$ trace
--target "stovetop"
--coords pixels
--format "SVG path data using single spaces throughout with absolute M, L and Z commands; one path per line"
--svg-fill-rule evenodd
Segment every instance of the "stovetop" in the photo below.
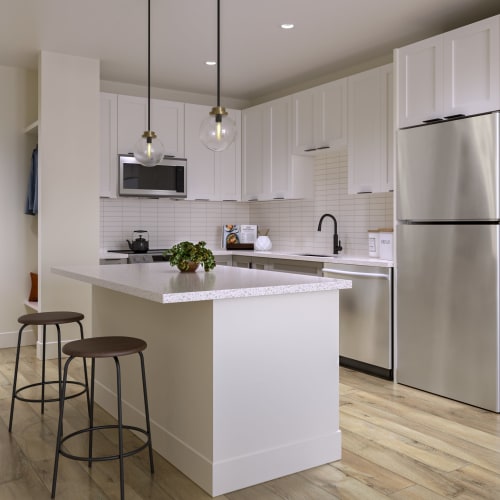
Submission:
M 109 250 L 107 251 L 112 253 L 133 254 L 138 254 L 136 255 L 147 254 L 160 255 L 164 253 L 166 249 L 149 249 L 148 252 L 134 252 L 133 250 L 127 249 L 123 249 L 119 250 Z

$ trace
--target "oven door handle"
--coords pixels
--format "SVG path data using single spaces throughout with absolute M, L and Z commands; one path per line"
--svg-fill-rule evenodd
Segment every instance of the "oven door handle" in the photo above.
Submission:
M 324 273 L 329 273 L 338 274 L 346 276 L 358 276 L 372 278 L 379 278 L 386 279 L 390 281 L 390 273 L 386 274 L 382 273 L 376 273 L 349 271 L 339 270 L 331 268 L 323 268 L 322 271 Z

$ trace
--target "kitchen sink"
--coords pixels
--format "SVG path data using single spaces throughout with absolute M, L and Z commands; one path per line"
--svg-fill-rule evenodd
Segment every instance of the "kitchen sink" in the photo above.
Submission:
M 298 253 L 294 255 L 302 256 L 319 257 L 326 257 L 330 258 L 334 257 L 338 257 L 338 255 L 332 254 L 328 254 L 310 253 Z

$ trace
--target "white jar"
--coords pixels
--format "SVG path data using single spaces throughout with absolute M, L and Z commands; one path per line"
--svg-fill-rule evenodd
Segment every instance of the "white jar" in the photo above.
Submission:
M 256 240 L 254 244 L 254 249 L 258 251 L 267 251 L 271 250 L 272 246 L 272 242 L 268 236 L 259 236 Z
M 387 229 L 389 230 L 383 229 L 379 234 L 379 258 L 386 260 L 393 260 L 393 229 Z

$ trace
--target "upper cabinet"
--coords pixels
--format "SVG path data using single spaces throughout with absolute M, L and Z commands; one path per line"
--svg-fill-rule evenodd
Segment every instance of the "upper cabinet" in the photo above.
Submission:
M 313 163 L 312 159 L 291 155 L 291 134 L 292 102 L 291 97 L 287 96 L 246 109 L 242 112 L 242 192 L 242 199 L 248 201 L 303 198 L 312 196 L 313 178 Z
M 348 77 L 348 194 L 384 192 L 392 191 L 393 187 L 394 139 L 393 114 L 393 81 L 392 64 L 383 66 Z
M 100 196 L 113 198 L 117 196 L 118 183 L 117 134 L 117 109 L 118 95 L 109 93 L 100 93 L 100 173 L 101 177 L 100 182 Z
M 500 109 L 500 16 L 495 16 L 395 50 L 395 59 L 397 66 L 398 127 L 401 128 L 459 115 L 471 115 Z
M 292 152 L 297 155 L 312 154 L 329 148 L 345 146 L 346 142 L 346 79 L 341 79 L 297 93 L 292 96 L 293 107 L 292 128 Z
M 177 157 L 184 157 L 184 103 L 155 99 L 151 99 L 150 103 L 151 113 L 151 128 L 162 142 L 165 148 L 165 154 Z M 119 95 L 118 100 L 118 153 L 125 154 L 133 152 L 135 144 L 147 128 L 147 98 Z
M 211 107 L 201 105 L 185 104 L 185 153 L 188 160 L 187 176 L 187 198 L 193 200 L 198 199 L 219 201 L 232 200 L 237 201 L 241 200 L 241 111 L 228 109 L 229 116 L 237 123 L 237 135 L 233 143 L 225 150 L 221 152 L 214 152 L 210 150 L 201 142 L 199 133 L 201 123 L 209 114 Z

